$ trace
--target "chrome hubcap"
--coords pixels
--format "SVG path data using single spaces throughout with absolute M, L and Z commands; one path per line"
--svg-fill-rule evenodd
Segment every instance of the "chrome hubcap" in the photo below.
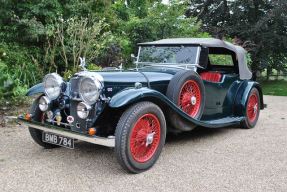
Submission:
M 196 98 L 197 97 L 193 96 L 191 98 L 191 104 L 194 105 L 196 104 Z
M 155 132 L 148 134 L 146 138 L 146 146 L 147 146 L 151 144 L 152 144 L 154 137 Z

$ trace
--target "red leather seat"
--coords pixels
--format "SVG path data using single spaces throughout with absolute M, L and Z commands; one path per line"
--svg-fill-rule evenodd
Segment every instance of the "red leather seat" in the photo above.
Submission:
M 201 78 L 204 80 L 217 83 L 218 82 L 220 82 L 222 78 L 222 74 L 218 72 L 204 72 L 200 74 Z

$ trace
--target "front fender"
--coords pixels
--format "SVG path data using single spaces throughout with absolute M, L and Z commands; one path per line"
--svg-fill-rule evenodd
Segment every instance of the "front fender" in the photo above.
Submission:
M 32 96 L 40 93 L 44 93 L 44 90 L 43 83 L 40 83 L 30 88 L 26 94 L 26 96 Z
M 109 106 L 112 108 L 118 108 L 123 107 L 141 100 L 146 100 L 147 98 L 152 99 L 160 100 L 163 102 L 168 103 L 168 98 L 167 100 L 166 96 L 155 90 L 154 90 L 147 88 L 142 88 L 138 89 L 134 88 L 128 88 L 118 93 L 112 97 L 109 103 Z
M 177 115 L 181 117 L 183 121 L 200 126 L 214 128 L 231 125 L 233 123 L 216 123 L 212 121 L 206 122 L 208 121 L 203 121 L 195 119 L 191 117 L 179 108 L 163 94 L 155 90 L 147 88 L 142 88 L 138 89 L 134 88 L 130 88 L 122 91 L 118 93 L 112 97 L 109 103 L 109 107 L 113 108 L 117 108 L 124 107 L 137 102 L 144 101 L 149 101 L 164 107 L 168 108 Z
M 163 94 L 155 90 L 144 87 L 145 88 L 138 88 L 140 89 L 134 88 L 129 88 L 122 91 L 118 93 L 112 97 L 109 103 L 109 107 L 113 108 L 117 108 L 124 107 L 137 102 L 144 101 L 149 101 L 153 102 L 162 106 L 165 106 L 172 109 L 172 111 L 176 113 L 186 120 L 187 120 L 195 124 L 200 124 L 200 121 L 194 119 L 189 116 L 179 108 Z

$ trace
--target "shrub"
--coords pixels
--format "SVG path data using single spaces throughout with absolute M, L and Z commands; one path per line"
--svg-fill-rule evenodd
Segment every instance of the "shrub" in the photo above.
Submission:
M 35 49 L 30 49 L 29 51 L 26 49 L 17 45 L 10 45 L 1 43 L 0 46 L 0 69 L 1 73 L 0 80 L 0 103 L 3 103 L 5 101 L 12 101 L 17 103 L 21 103 L 25 100 L 23 97 L 29 87 L 37 83 L 41 79 L 43 72 L 39 66 L 38 61 L 35 57 L 37 50 Z M 33 50 L 34 56 L 29 52 Z

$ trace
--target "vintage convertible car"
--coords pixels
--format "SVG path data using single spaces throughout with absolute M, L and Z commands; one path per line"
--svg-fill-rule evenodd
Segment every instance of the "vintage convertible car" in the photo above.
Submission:
M 127 171 L 137 173 L 144 171 L 152 167 L 158 159 L 164 145 L 167 132 L 180 132 L 189 131 L 197 126 L 209 128 L 217 128 L 231 126 L 239 126 L 245 128 L 253 128 L 257 122 L 260 110 L 264 108 L 262 91 L 260 85 L 252 80 L 252 74 L 248 69 L 245 50 L 239 46 L 216 39 L 207 38 L 179 38 L 175 39 L 167 39 L 139 44 L 139 48 L 135 63 L 135 68 L 126 70 L 110 68 L 102 71 L 91 71 L 83 70 L 73 75 L 68 81 L 64 81 L 61 76 L 55 73 L 47 74 L 44 78 L 43 82 L 31 88 L 28 92 L 27 96 L 38 95 L 40 96 L 35 100 L 30 112 L 18 117 L 19 121 L 27 126 L 34 141 L 44 148 L 53 148 L 59 145 L 70 148 L 74 148 L 74 141 L 78 140 L 115 148 L 115 153 L 120 164 Z

